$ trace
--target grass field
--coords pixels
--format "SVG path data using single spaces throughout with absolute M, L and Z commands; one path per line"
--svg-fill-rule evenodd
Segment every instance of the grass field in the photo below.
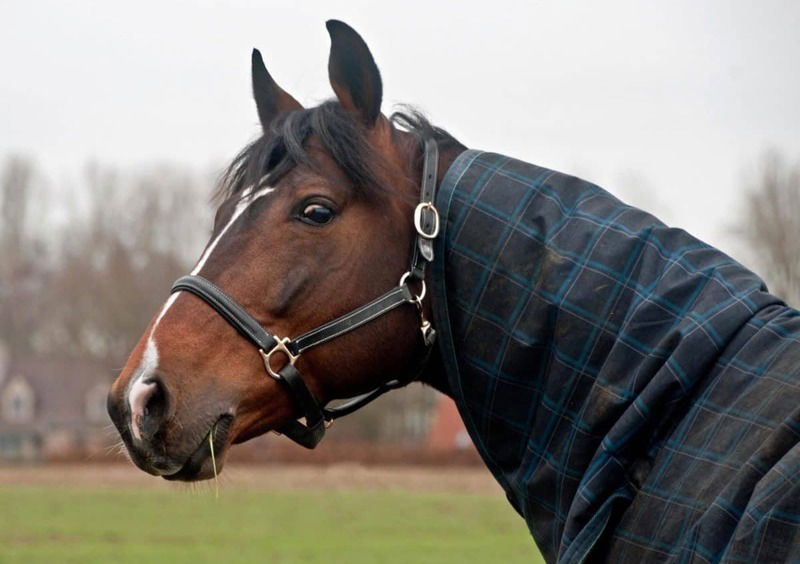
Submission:
M 473 487 L 468 493 L 430 492 L 434 485 L 417 476 L 406 484 L 392 476 L 392 487 L 364 487 L 363 473 L 348 486 L 347 472 L 342 472 L 336 489 L 282 488 L 273 475 L 271 489 L 255 489 L 248 484 L 224 486 L 217 501 L 211 488 L 198 489 L 153 487 L 118 482 L 89 485 L 86 480 L 35 480 L 31 483 L 0 478 L 0 562 L 272 562 L 413 563 L 438 562 L 541 562 L 524 524 L 500 495 Z M 296 484 L 297 478 L 288 469 L 287 483 Z

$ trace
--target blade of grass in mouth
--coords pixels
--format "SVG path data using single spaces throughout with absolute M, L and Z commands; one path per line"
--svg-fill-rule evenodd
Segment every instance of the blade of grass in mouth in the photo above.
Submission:
M 209 441 L 210 451 L 213 469 L 214 473 L 215 491 L 215 499 L 218 500 L 219 498 L 219 485 L 217 468 L 215 456 L 214 446 L 214 442 L 213 440 L 216 427 L 216 423 L 214 425 L 209 433 Z

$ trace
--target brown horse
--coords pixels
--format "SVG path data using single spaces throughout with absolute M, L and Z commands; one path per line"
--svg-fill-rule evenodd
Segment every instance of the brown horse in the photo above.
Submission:
M 800 544 L 800 314 L 769 293 L 760 279 L 721 252 L 620 201 L 591 183 L 503 156 L 468 149 L 417 115 L 380 115 L 382 87 L 378 70 L 363 40 L 350 27 L 332 20 L 329 74 L 337 99 L 306 110 L 272 81 L 257 51 L 253 55 L 253 87 L 264 134 L 237 157 L 224 180 L 212 238 L 191 274 L 181 279 L 138 343 L 109 396 L 109 412 L 137 466 L 170 480 L 197 480 L 213 476 L 212 451 L 221 465 L 230 446 L 273 429 L 310 448 L 321 440 L 327 422 L 416 377 L 453 397 L 478 451 L 528 525 L 546 559 L 575 563 L 603 557 L 613 562 L 673 561 L 796 561 Z M 325 408 L 329 400 L 363 394 L 337 410 Z
M 352 310 L 396 286 L 411 258 L 414 208 L 418 200 L 422 137 L 436 138 L 441 148 L 439 171 L 444 171 L 463 148 L 447 134 L 415 116 L 396 115 L 389 119 L 380 113 L 382 86 L 378 69 L 362 39 L 347 25 L 333 21 L 327 24 L 332 41 L 329 64 L 330 80 L 338 99 L 307 110 L 273 81 L 257 50 L 253 52 L 253 90 L 264 134 L 241 153 L 231 167 L 220 192 L 224 200 L 216 213 L 212 236 L 193 271 L 223 289 L 273 334 L 295 336 Z M 168 479 L 197 480 L 213 476 L 207 438 L 213 427 L 217 465 L 220 469 L 230 446 L 283 426 L 300 416 L 288 390 L 275 379 L 267 377 L 259 352 L 201 300 L 187 292 L 173 293 L 145 331 L 109 394 L 109 411 L 135 463 L 145 471 Z M 304 353 L 295 363 L 307 388 L 319 404 L 359 394 L 393 379 L 406 381 L 424 354 L 416 307 L 401 307 L 350 333 Z M 277 371 L 281 360 L 271 361 Z

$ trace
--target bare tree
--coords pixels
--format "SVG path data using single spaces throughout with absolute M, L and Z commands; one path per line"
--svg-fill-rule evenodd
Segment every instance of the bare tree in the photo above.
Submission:
M 171 282 L 189 268 L 190 261 L 197 256 L 210 227 L 206 192 L 193 174 L 164 165 L 126 176 L 113 169 L 93 165 L 87 168 L 86 179 L 78 195 L 85 205 L 72 211 L 69 220 L 59 232 L 52 274 L 45 292 L 40 298 L 47 306 L 47 323 L 39 326 L 33 337 L 36 352 L 98 358 L 118 368 L 154 313 L 166 298 Z
M 40 241 L 32 227 L 32 197 L 36 175 L 33 163 L 23 157 L 13 156 L 6 159 L 0 177 L 0 341 L 9 346 L 12 352 L 26 350 L 29 344 L 28 336 L 37 322 L 39 311 L 36 300 L 44 282 L 45 274 L 44 263 L 40 260 L 42 253 Z
M 800 306 L 800 161 L 790 165 L 779 153 L 773 151 L 765 155 L 754 181 L 750 182 L 745 195 L 743 220 L 737 230 L 748 247 L 757 270 L 764 277 L 772 292 L 796 307 Z

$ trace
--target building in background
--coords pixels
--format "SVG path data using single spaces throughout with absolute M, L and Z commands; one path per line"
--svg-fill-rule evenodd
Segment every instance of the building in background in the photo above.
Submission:
M 106 409 L 106 398 L 112 374 L 99 363 L 77 359 L 49 359 L 33 358 L 11 359 L 6 349 L 0 345 L 0 461 L 34 461 L 64 457 L 75 457 L 86 453 L 102 451 L 110 443 L 109 421 Z
M 426 441 L 426 448 L 437 451 L 456 451 L 472 449 L 473 445 L 454 401 L 445 395 L 439 395 Z

